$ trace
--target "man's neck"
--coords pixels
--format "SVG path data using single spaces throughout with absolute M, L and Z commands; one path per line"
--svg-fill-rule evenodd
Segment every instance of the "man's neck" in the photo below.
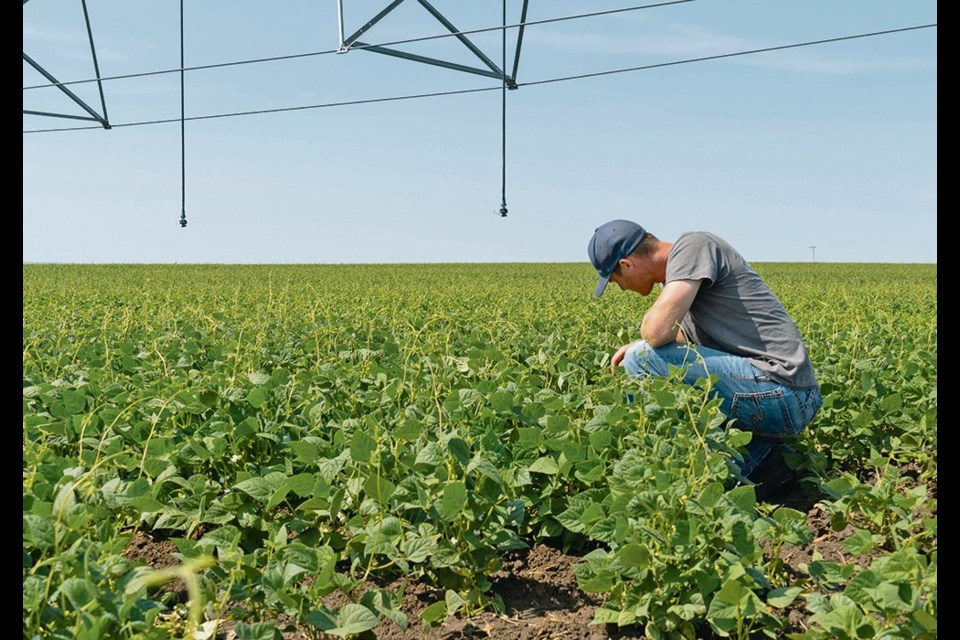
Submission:
M 674 243 L 659 241 L 654 250 L 651 256 L 656 274 L 657 281 L 662 284 L 665 282 L 666 275 L 667 261 Z

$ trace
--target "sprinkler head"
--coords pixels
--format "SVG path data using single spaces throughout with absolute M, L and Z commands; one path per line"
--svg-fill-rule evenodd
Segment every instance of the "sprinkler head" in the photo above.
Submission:
M 179 223 L 182 228 L 185 228 L 187 225 L 187 220 L 185 219 L 180 219 Z
M 502 204 L 499 210 L 499 215 L 502 217 L 507 217 L 508 210 L 505 203 L 503 204 Z

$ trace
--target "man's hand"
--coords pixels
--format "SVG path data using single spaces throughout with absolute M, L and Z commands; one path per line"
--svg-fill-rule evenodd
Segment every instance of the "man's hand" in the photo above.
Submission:
M 616 375 L 617 367 L 621 366 L 627 352 L 631 347 L 641 341 L 635 341 L 619 348 L 618 350 L 611 359 L 610 369 L 612 374 Z

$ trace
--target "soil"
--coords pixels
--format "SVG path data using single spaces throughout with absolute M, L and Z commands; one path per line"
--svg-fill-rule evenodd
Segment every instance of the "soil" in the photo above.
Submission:
M 373 630 L 378 640 L 461 640 L 488 639 L 531 640 L 604 640 L 610 638 L 645 638 L 641 630 L 619 630 L 601 625 L 590 625 L 595 610 L 601 601 L 579 590 L 573 572 L 573 565 L 580 559 L 545 545 L 538 545 L 527 550 L 512 553 L 506 558 L 500 571 L 491 577 L 494 592 L 500 594 L 506 606 L 505 613 L 484 612 L 468 618 L 452 618 L 435 628 L 426 630 L 419 622 L 420 613 L 429 605 L 443 598 L 443 593 L 425 585 L 408 585 L 401 608 L 411 623 L 405 631 L 388 621 Z M 347 602 L 335 596 L 326 601 L 327 606 L 338 607 Z M 401 585 L 386 585 L 390 590 Z
M 174 555 L 177 551 L 173 542 L 152 535 L 142 531 L 137 531 L 125 550 L 123 554 L 125 558 L 138 565 L 146 565 L 156 569 L 161 569 L 179 564 L 180 560 Z M 176 602 L 185 602 L 187 598 L 187 590 L 186 583 L 181 580 L 176 580 L 160 587 L 161 594 L 173 594 L 172 600 Z M 171 600 L 171 596 L 164 595 L 160 600 L 167 602 Z
M 443 593 L 425 584 L 370 584 L 370 588 L 386 588 L 396 593 L 402 588 L 404 593 L 401 610 L 408 616 L 409 626 L 404 630 L 387 620 L 372 631 L 378 640 L 469 640 L 486 639 L 509 640 L 640 640 L 646 638 L 641 628 L 591 624 L 596 609 L 603 601 L 578 589 L 573 569 L 579 558 L 547 545 L 540 544 L 506 556 L 502 569 L 491 578 L 494 592 L 502 597 L 506 610 L 503 614 L 485 612 L 466 618 L 451 618 L 435 628 L 423 628 L 419 616 L 427 606 L 443 598 Z M 813 541 L 800 546 L 785 545 L 778 551 L 787 572 L 794 580 L 806 576 L 806 567 L 817 553 L 824 560 L 843 564 L 853 562 L 866 567 L 881 550 L 854 557 L 840 543 L 855 531 L 849 526 L 838 532 L 831 528 L 828 516 L 817 503 L 818 497 L 806 492 L 798 485 L 769 501 L 806 512 Z M 129 559 L 158 568 L 176 564 L 175 547 L 171 542 L 138 532 L 125 553 Z M 783 634 L 804 631 L 809 614 L 799 599 L 780 613 L 788 622 Z M 315 640 L 321 636 L 283 617 L 277 623 L 285 640 Z M 219 629 L 218 640 L 236 640 L 235 622 L 227 621 Z M 324 605 L 335 608 L 349 602 L 343 594 L 335 593 L 325 598 Z M 184 597 L 182 584 L 166 587 Z M 706 627 L 700 637 L 708 640 L 714 637 Z M 936 498 L 936 481 L 927 491 Z

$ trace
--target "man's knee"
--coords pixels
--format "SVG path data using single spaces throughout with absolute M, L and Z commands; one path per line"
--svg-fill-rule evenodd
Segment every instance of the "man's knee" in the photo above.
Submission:
M 651 367 L 651 360 L 657 357 L 654 349 L 646 340 L 641 340 L 630 346 L 626 353 L 623 361 L 623 365 L 626 371 L 631 375 L 637 376 L 656 375 L 656 373 Z

